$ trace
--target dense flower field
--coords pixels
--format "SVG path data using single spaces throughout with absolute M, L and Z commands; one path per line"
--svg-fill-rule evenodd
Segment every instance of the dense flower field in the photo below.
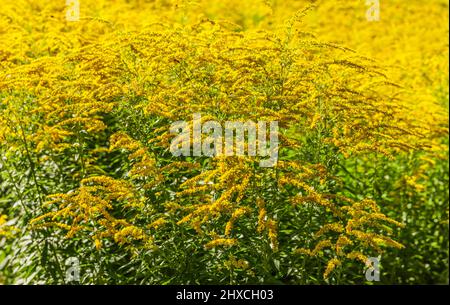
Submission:
M 448 99 L 449 93 L 448 0 L 389 0 L 374 1 L 354 0 L 253 0 L 78 0 L 0 0 L 0 283 L 163 284 L 428 284 L 448 283 L 449 170 L 448 165 Z M 194 113 L 201 114 L 201 122 L 250 121 L 278 122 L 279 158 L 273 167 L 260 167 L 261 155 L 174 156 L 170 149 L 174 136 L 169 129 L 175 121 L 191 122 Z M 371 281 L 367 275 L 376 267 L 380 281 Z

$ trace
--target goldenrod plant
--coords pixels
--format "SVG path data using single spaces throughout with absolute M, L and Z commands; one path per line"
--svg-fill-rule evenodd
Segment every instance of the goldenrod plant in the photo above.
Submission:
M 79 284 L 448 284 L 448 39 L 449 3 L 445 0 L 416 1 L 270 0 L 241 1 L 229 0 L 73 0 L 1 0 L 0 30 L 0 284 L 69 284 L 66 262 L 75 258 L 81 263 Z M 277 147 L 270 145 L 268 154 L 246 153 L 202 153 L 215 143 L 204 130 L 205 125 L 226 131 L 227 122 L 255 124 L 259 135 L 274 127 Z M 379 281 L 372 281 L 365 274 L 374 258 L 381 266 Z M 175 137 L 187 142 L 189 154 L 172 154 Z M 247 131 L 238 145 L 251 152 L 251 133 Z M 181 121 L 188 132 L 177 136 L 172 127 Z M 269 166 L 261 166 L 271 153 L 276 153 Z M 258 136 L 258 149 L 270 143 Z

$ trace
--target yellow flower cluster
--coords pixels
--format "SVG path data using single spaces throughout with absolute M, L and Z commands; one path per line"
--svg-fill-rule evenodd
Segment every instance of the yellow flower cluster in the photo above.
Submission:
M 323 276 L 326 280 L 328 278 L 330 274 L 336 267 L 341 265 L 341 263 L 338 259 L 334 258 L 333 257 L 328 263 L 325 271 Z
M 0 215 L 0 237 L 13 237 L 14 227 L 7 225 L 7 216 L 5 215 Z
M 245 270 L 249 268 L 249 262 L 245 260 L 241 259 L 237 259 L 233 256 L 232 256 L 225 262 L 225 266 L 229 269 L 240 269 Z
M 78 234 L 85 234 L 93 239 L 96 248 L 100 249 L 103 243 L 102 239 L 109 239 L 120 244 L 132 243 L 134 241 L 144 241 L 148 242 L 152 238 L 141 228 L 137 227 L 131 223 L 134 219 L 117 218 L 112 214 L 127 208 L 130 209 L 136 205 L 139 200 L 138 196 L 129 183 L 103 176 L 97 176 L 81 180 L 81 185 L 76 191 L 68 194 L 55 194 L 50 196 L 51 200 L 46 203 L 52 210 L 32 220 L 31 223 L 36 228 L 54 226 L 58 227 L 67 231 L 66 235 L 67 239 Z M 52 208 L 55 205 L 57 209 Z
M 325 280 L 332 271 L 346 259 L 357 260 L 366 263 L 368 258 L 360 252 L 352 250 L 358 248 L 369 249 L 380 254 L 384 252 L 383 247 L 391 247 L 399 249 L 405 247 L 388 236 L 393 230 L 385 224 L 390 224 L 399 227 L 404 227 L 404 225 L 379 212 L 379 208 L 374 201 L 366 199 L 360 202 L 357 202 L 344 198 L 339 198 L 349 203 L 336 209 L 339 222 L 332 223 L 323 225 L 321 229 L 315 233 L 315 238 L 319 240 L 311 251 L 311 249 L 299 248 L 295 250 L 296 253 L 311 256 L 322 256 L 325 250 L 329 251 L 336 256 L 329 261 L 324 274 Z M 378 229 L 380 233 L 375 233 Z M 380 232 L 385 231 L 385 233 Z
M 225 230 L 225 235 L 227 235 L 227 236 L 231 234 L 231 231 L 233 227 L 234 222 L 239 218 L 245 214 L 250 212 L 251 211 L 247 208 L 237 208 L 233 213 L 230 220 L 227 222 Z
M 211 241 L 206 244 L 205 243 L 205 248 L 208 249 L 214 248 L 219 246 L 223 246 L 228 247 L 232 246 L 236 244 L 236 239 L 219 238 Z

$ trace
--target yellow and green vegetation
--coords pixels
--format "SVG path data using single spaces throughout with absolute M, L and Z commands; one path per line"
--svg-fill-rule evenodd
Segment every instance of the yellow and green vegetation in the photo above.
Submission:
M 370 284 L 364 274 L 369 256 L 379 258 L 381 270 L 380 284 L 448 284 L 449 168 L 448 158 L 449 52 L 449 2 L 445 0 L 381 0 L 380 21 L 367 21 L 368 6 L 364 0 L 195 0 L 79 0 L 80 20 L 68 22 L 64 0 L 0 0 L 0 283 L 66 284 L 66 260 L 76 256 L 81 263 L 81 284 Z M 256 156 L 175 157 L 170 153 L 171 123 L 182 120 L 190 121 L 193 113 L 202 113 L 202 121 L 278 121 L 280 145 L 278 163 L 272 168 L 260 167 Z

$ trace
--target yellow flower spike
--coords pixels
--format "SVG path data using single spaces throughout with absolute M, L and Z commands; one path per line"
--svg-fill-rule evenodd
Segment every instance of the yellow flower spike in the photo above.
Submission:
M 324 280 L 325 279 L 329 279 L 328 278 L 332 271 L 334 271 L 336 267 L 337 267 L 341 265 L 341 261 L 339 259 L 335 258 L 332 258 L 327 264 L 326 270 L 325 271 L 323 275 Z
M 160 218 L 159 218 L 150 224 L 149 223 L 148 228 L 152 228 L 157 229 L 166 224 L 167 222 L 167 220 L 162 217 Z
M 99 250 L 102 248 L 102 241 L 98 239 L 95 239 L 94 242 L 95 247 L 98 251 Z
M 250 208 L 245 207 L 241 207 L 241 208 L 236 209 L 233 213 L 229 221 L 227 222 L 225 230 L 225 236 L 227 236 L 231 234 L 231 231 L 236 220 L 242 216 L 250 212 L 251 211 Z
M 3 237 L 10 238 L 14 236 L 16 230 L 19 230 L 13 226 L 8 225 L 6 224 L 8 220 L 7 216 L 5 215 L 0 215 L 0 237 Z
M 211 249 L 220 246 L 230 247 L 236 245 L 237 241 L 236 239 L 223 238 L 219 238 L 209 242 L 204 246 L 206 250 Z
M 277 224 L 274 219 L 269 219 L 266 224 L 268 229 L 268 234 L 270 242 L 270 245 L 273 251 L 276 252 L 278 251 L 278 237 Z

